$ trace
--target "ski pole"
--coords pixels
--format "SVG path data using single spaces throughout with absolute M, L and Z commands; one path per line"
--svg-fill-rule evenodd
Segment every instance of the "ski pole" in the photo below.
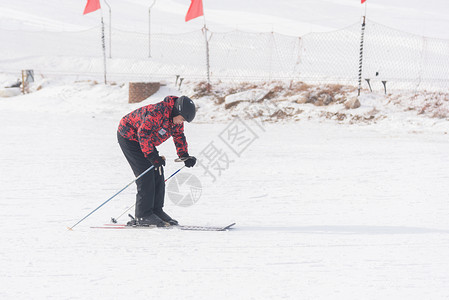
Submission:
M 136 205 L 134 203 L 133 205 L 125 210 L 121 215 L 116 218 L 113 218 L 112 216 L 111 221 L 113 223 L 117 223 L 117 220 L 121 217 Z M 184 168 L 186 166 L 184 166 L 182 167 L 175 172 L 166 179 L 165 180 L 164 182 L 168 181 L 171 178 Z
M 123 188 L 99 206 L 87 215 L 72 226 L 71 227 L 67 227 L 69 231 L 70 230 L 73 230 L 73 228 L 84 220 L 100 208 L 115 197 L 132 184 L 143 176 L 152 169 L 155 167 L 153 166 L 150 167 L 136 178 Z

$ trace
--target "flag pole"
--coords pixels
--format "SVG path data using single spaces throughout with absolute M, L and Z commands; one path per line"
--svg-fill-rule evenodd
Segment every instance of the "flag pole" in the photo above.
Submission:
M 106 56 L 105 35 L 105 29 L 103 17 L 103 12 L 100 4 L 100 0 L 87 0 L 87 3 L 83 13 L 83 15 L 93 12 L 99 9 L 101 12 L 101 27 L 102 25 L 101 32 L 101 40 L 103 53 L 104 71 L 104 80 L 105 84 L 107 84 L 106 73 Z
M 103 54 L 104 72 L 104 83 L 107 84 L 107 78 L 106 61 L 106 55 L 105 38 L 105 27 L 103 17 L 103 12 L 101 8 L 101 18 L 102 30 L 101 34 L 102 44 Z
M 149 50 L 149 58 L 151 58 L 151 9 L 155 4 L 156 0 L 154 0 L 152 4 L 149 7 L 149 11 L 148 9 L 149 15 L 149 25 L 148 30 L 149 28 L 148 34 Z
M 187 12 L 185 19 L 186 22 L 193 19 L 198 17 L 203 16 L 204 24 L 203 31 L 205 39 L 206 53 L 206 65 L 207 73 L 208 91 L 210 88 L 210 70 L 209 49 L 208 30 L 207 28 L 202 1 L 203 0 L 191 0 L 191 3 Z
M 365 1 L 364 4 L 365 4 L 365 8 L 364 17 L 366 17 L 367 11 L 367 1 Z
M 105 0 L 104 1 L 108 7 L 109 13 L 109 58 L 112 58 L 112 53 L 111 55 L 112 47 L 112 14 L 111 7 L 107 1 Z
M 204 8 L 203 10 L 203 14 L 204 28 L 203 27 L 204 32 L 206 49 L 206 58 L 207 76 L 207 81 L 208 83 L 207 88 L 209 91 L 210 87 L 210 65 L 209 46 L 208 35 L 207 31 L 208 31 L 206 24 L 206 20 L 204 12 Z
M 362 77 L 363 58 L 363 54 L 364 38 L 366 20 L 366 0 L 364 1 L 365 5 L 365 12 L 362 18 L 361 36 L 360 45 L 359 65 L 358 80 L 358 95 L 359 97 L 361 93 Z

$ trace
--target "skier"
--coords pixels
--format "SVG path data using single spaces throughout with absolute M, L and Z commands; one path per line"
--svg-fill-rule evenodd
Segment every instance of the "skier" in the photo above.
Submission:
M 136 181 L 137 189 L 135 213 L 135 219 L 127 224 L 129 225 L 165 227 L 171 225 L 178 225 L 177 221 L 164 212 L 163 208 L 164 204 L 165 188 L 163 166 L 165 166 L 165 158 L 159 155 L 156 147 L 172 136 L 178 156 L 185 159 L 184 164 L 188 167 L 193 167 L 196 162 L 196 158 L 188 154 L 187 142 L 184 133 L 184 121 L 191 122 L 195 116 L 195 106 L 192 100 L 186 96 L 167 96 L 164 100 L 158 103 L 145 106 L 135 110 L 123 117 L 120 122 L 117 133 L 118 142 L 135 175 L 139 175 L 153 165 L 154 169 L 150 171 L 141 178 Z

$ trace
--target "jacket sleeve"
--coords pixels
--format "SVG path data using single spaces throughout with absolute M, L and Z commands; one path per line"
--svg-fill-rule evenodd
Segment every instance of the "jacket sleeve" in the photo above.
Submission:
M 174 143 L 177 151 L 178 157 L 182 157 L 183 156 L 188 155 L 188 146 L 185 135 L 184 134 L 184 129 L 183 124 L 181 124 L 177 126 L 176 127 L 172 134 Z
M 139 141 L 140 146 L 144 156 L 148 158 L 150 154 L 151 153 L 155 151 L 155 132 L 151 129 L 157 126 L 157 125 L 154 119 L 150 118 L 147 120 L 138 129 L 137 134 Z

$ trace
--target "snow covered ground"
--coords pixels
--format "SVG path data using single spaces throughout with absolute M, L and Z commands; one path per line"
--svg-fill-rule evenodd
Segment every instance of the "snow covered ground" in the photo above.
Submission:
M 306 0 L 279 0 L 275 2 L 268 0 L 229 0 L 225 2 L 218 0 L 203 0 L 206 21 L 210 30 L 216 32 L 235 30 L 262 32 L 276 32 L 288 35 L 302 35 L 312 32 L 324 32 L 343 28 L 360 20 L 365 11 L 365 7 L 355 0 L 324 0 L 320 1 Z M 0 0 L 0 28 L 19 30 L 77 31 L 99 26 L 100 11 L 82 16 L 86 1 L 60 0 L 47 0 L 44 6 L 32 0 L 9 1 Z M 399 30 L 430 37 L 448 39 L 449 34 L 446 29 L 449 25 L 449 18 L 447 12 L 449 8 L 447 1 L 441 0 L 431 0 L 427 1 L 409 0 L 390 1 L 386 0 L 367 0 L 367 15 L 371 20 Z M 151 10 L 152 31 L 156 33 L 172 33 L 189 32 L 203 28 L 204 18 L 198 18 L 186 23 L 184 18 L 191 1 L 181 0 L 149 1 L 145 0 L 107 0 L 112 9 L 112 25 L 117 29 L 147 33 L 148 27 L 148 8 L 154 4 Z M 102 0 L 103 13 L 105 22 L 109 22 L 108 7 Z
M 174 230 L 96 230 L 89 227 L 106 223 L 133 204 L 135 187 L 130 187 L 71 231 L 66 230 L 132 180 L 132 174 L 116 142 L 115 132 L 120 116 L 140 105 L 158 101 L 166 94 L 180 94 L 168 86 L 142 104 L 126 104 L 126 87 L 93 85 L 86 82 L 47 88 L 29 95 L 0 99 L 1 139 L 1 203 L 0 232 L 2 243 L 0 249 L 1 281 L 9 284 L 0 291 L 1 299 L 125 299 L 129 297 L 199 299 L 444 299 L 449 297 L 449 281 L 447 249 L 449 245 L 449 211 L 447 182 L 449 178 L 448 137 L 443 130 L 393 118 L 374 124 L 340 124 L 334 121 L 316 119 L 264 124 L 263 130 L 250 120 L 244 120 L 257 136 L 240 157 L 232 156 L 233 163 L 213 182 L 200 166 L 180 172 L 193 174 L 202 181 L 202 193 L 198 203 L 188 207 L 175 206 L 167 197 L 165 209 L 184 224 L 219 225 L 237 222 L 236 228 L 228 232 L 187 232 Z M 199 155 L 211 141 L 220 146 L 219 137 L 233 119 L 206 122 L 206 115 L 213 113 L 212 109 L 203 108 L 197 121 L 186 125 L 186 133 L 192 154 Z M 176 156 L 172 142 L 168 141 L 159 149 L 168 159 L 166 175 L 181 167 L 172 161 Z
M 176 230 L 105 230 L 89 228 L 109 222 L 111 217 L 117 217 L 134 203 L 135 187 L 131 186 L 71 231 L 66 230 L 131 181 L 133 175 L 116 142 L 116 130 L 120 117 L 139 106 L 163 100 L 166 95 L 197 94 L 195 82 L 184 82 L 181 92 L 170 83 L 141 104 L 128 104 L 128 78 L 117 79 L 117 84 L 102 85 L 92 81 L 38 75 L 30 94 L 0 99 L 0 282 L 0 299 L 282 299 L 449 299 L 449 211 L 447 182 L 449 178 L 449 101 L 445 93 L 418 94 L 398 91 L 385 96 L 382 91 L 362 92 L 360 109 L 346 110 L 342 103 L 318 106 L 301 102 L 306 93 L 282 94 L 268 101 L 232 103 L 242 97 L 228 98 L 219 106 L 211 95 L 195 97 L 199 109 L 195 121 L 185 126 L 190 152 L 206 164 L 205 150 L 213 144 L 232 161 L 213 180 L 200 165 L 182 171 L 167 184 L 185 174 L 191 174 L 200 180 L 202 187 L 198 202 L 188 207 L 176 206 L 167 195 L 166 210 L 183 224 L 206 225 L 225 225 L 236 221 L 236 228 L 227 232 L 188 232 Z M 213 30 L 244 29 L 305 32 L 335 28 L 354 23 L 362 9 L 358 1 L 300 1 L 279 1 L 276 8 L 269 6 L 273 1 L 233 1 L 204 3 Z M 98 25 L 98 13 L 81 17 L 85 2 L 47 0 L 46 6 L 24 1 L 0 1 L 0 28 L 26 30 L 81 30 Z M 370 1 L 367 15 L 382 24 L 428 36 L 447 38 L 447 1 Z M 178 31 L 185 26 L 202 27 L 200 18 L 187 24 L 173 20 L 184 16 L 187 6 L 179 0 L 157 2 L 154 15 L 157 32 Z M 145 27 L 146 16 L 135 16 L 134 10 L 144 11 L 147 0 L 111 1 L 111 5 L 120 6 L 116 27 L 133 30 Z M 237 125 L 248 130 L 249 144 L 236 154 L 226 143 L 226 134 Z M 173 144 L 170 139 L 158 149 L 167 157 L 166 176 L 179 169 Z M 274 104 L 291 116 L 282 118 L 267 118 L 266 107 Z M 262 119 L 250 120 L 244 116 L 256 105 L 263 113 Z M 0 73 L 0 87 L 10 85 L 18 79 L 12 75 Z M 74 58 L 63 62 L 74 65 L 84 61 Z M 14 51 L 15 43 L 9 43 L 5 51 Z M 235 87 L 224 85 L 215 89 L 229 90 Z M 357 92 L 351 91 L 342 96 L 353 97 Z M 246 97 L 255 93 L 248 87 Z M 23 67 L 16 61 L 17 71 Z

